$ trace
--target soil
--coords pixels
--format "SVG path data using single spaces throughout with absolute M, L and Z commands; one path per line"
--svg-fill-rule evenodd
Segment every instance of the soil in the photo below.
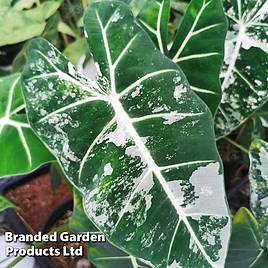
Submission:
M 51 182 L 51 178 L 49 174 L 44 174 L 22 185 L 20 185 L 15 188 L 10 190 L 5 194 L 6 198 L 16 205 L 19 208 L 18 211 L 19 216 L 21 217 L 30 231 L 36 232 L 40 231 L 44 223 L 49 216 L 59 205 L 68 200 L 72 198 L 72 193 L 68 189 L 65 183 L 62 181 L 56 189 L 53 189 Z

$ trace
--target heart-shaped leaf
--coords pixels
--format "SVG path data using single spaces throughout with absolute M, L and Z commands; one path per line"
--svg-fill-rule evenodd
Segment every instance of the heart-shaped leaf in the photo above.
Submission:
M 249 115 L 265 104 L 268 99 L 268 93 L 267 89 L 268 83 L 267 79 L 268 59 L 268 40 L 267 36 L 268 24 L 268 2 L 265 0 L 236 1 L 238 0 L 224 0 L 224 4 L 226 15 L 229 19 L 229 28 L 225 45 L 225 57 L 223 69 L 221 74 L 222 82 L 222 89 L 223 95 L 222 100 L 215 118 L 216 126 L 216 135 L 218 138 L 226 135 L 243 123 Z
M 53 152 L 61 164 L 67 176 L 82 194 L 85 211 L 92 222 L 105 234 L 109 241 L 118 246 L 131 255 L 145 260 L 158 267 L 186 266 L 195 267 L 220 267 L 224 265 L 230 229 L 228 211 L 225 200 L 221 161 L 216 149 L 211 114 L 208 108 L 191 90 L 183 74 L 176 64 L 161 54 L 133 17 L 127 5 L 120 2 L 102 1 L 91 5 L 86 14 L 84 23 L 89 46 L 99 71 L 99 78 L 96 83 L 76 71 L 73 65 L 50 44 L 42 39 L 37 39 L 30 44 L 28 51 L 28 63 L 23 74 L 24 95 L 26 100 L 29 119 L 34 130 Z
M 25 106 L 21 90 L 20 81 L 20 74 L 14 74 L 0 79 L 0 150 L 1 154 L 0 161 L 0 177 L 11 175 L 27 173 L 35 169 L 42 164 L 53 160 L 53 157 L 35 135 L 28 124 L 25 112 Z
M 179 65 L 185 74 L 193 90 L 202 98 L 209 107 L 212 113 L 214 114 L 220 102 L 221 96 L 221 88 L 219 79 L 219 75 L 222 65 L 224 50 L 224 42 L 227 29 L 227 22 L 223 10 L 221 0 L 192 0 L 188 7 L 178 30 L 176 34 L 170 51 L 167 51 L 167 29 L 170 10 L 170 0 L 149 0 L 138 15 L 139 21 L 144 28 L 148 33 L 154 42 L 159 48 L 161 52 L 167 54 L 173 61 Z

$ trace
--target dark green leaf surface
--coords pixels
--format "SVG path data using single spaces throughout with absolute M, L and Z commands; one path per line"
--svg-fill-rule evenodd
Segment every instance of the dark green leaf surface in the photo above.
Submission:
M 52 161 L 54 158 L 45 148 L 33 132 L 28 124 L 25 112 L 25 105 L 21 91 L 20 80 L 20 74 L 14 74 L 0 79 L 0 177 L 18 174 L 27 173 L 33 170 L 45 162 Z
M 176 35 L 171 49 L 168 56 L 173 59 L 173 61 L 179 65 L 185 74 L 193 90 L 201 97 L 208 106 L 214 115 L 221 99 L 221 88 L 219 79 L 219 75 L 222 64 L 224 52 L 224 44 L 227 28 L 227 23 L 223 11 L 221 0 L 192 0 L 187 9 Z
M 168 26 L 167 28 L 169 18 L 170 6 L 170 0 L 148 0 L 141 10 L 137 17 L 140 23 L 150 36 L 152 40 L 162 53 L 165 54 L 167 53 L 167 46 L 168 30 Z
M 211 114 L 208 108 L 190 89 L 185 77 L 176 64 L 164 56 L 156 49 L 146 33 L 138 25 L 126 5 L 119 2 L 104 1 L 90 5 L 85 17 L 86 34 L 99 74 L 99 81 L 92 81 L 78 72 L 53 46 L 44 40 L 38 39 L 32 42 L 28 51 L 28 63 L 23 74 L 24 93 L 27 104 L 28 116 L 34 130 L 56 156 L 68 177 L 79 190 L 83 197 L 85 211 L 92 222 L 105 234 L 109 241 L 118 246 L 131 255 L 146 260 L 157 267 L 220 267 L 224 265 L 230 229 L 229 217 L 225 199 L 221 162 L 216 149 Z
M 257 268 L 257 266 L 250 266 L 255 263 L 257 258 L 264 250 L 260 247 L 261 241 L 261 237 L 259 228 L 257 222 L 254 217 L 248 209 L 244 208 L 240 208 L 238 212 L 234 216 L 232 228 L 232 232 L 228 254 L 226 262 L 226 268 L 245 268 L 252 267 Z
M 222 100 L 215 118 L 216 126 L 216 136 L 219 137 L 225 136 L 235 129 L 245 121 L 249 115 L 258 109 L 267 102 L 268 96 L 267 86 L 268 86 L 267 74 L 268 66 L 268 37 L 267 33 L 268 29 L 268 2 L 265 0 L 252 0 L 246 1 L 228 0 L 224 0 L 224 5 L 227 17 L 229 18 L 229 28 L 225 45 L 225 57 L 223 69 L 221 74 L 222 82 Z

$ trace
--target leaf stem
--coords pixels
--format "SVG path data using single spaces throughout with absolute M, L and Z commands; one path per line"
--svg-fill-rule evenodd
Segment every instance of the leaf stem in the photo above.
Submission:
M 249 151 L 241 145 L 237 143 L 231 139 L 227 137 L 224 137 L 224 139 L 228 141 L 228 142 L 236 147 L 242 151 L 243 153 L 248 154 L 249 154 Z

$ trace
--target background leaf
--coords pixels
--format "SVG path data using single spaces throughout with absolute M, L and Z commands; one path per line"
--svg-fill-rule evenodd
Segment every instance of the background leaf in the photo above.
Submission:
M 187 9 L 176 35 L 171 49 L 168 55 L 176 63 L 181 67 L 187 78 L 193 90 L 201 97 L 208 106 L 214 115 L 220 102 L 221 96 L 221 91 L 219 77 L 223 59 L 224 49 L 224 42 L 227 29 L 227 23 L 223 11 L 221 0 L 192 0 Z
M 252 264 L 256 262 L 257 257 L 265 251 L 261 247 L 261 237 L 259 227 L 257 222 L 254 217 L 251 213 L 247 208 L 241 207 L 235 215 L 233 219 L 232 232 L 229 249 L 226 262 L 226 268 L 246 268 L 250 267 L 253 268 L 258 266 L 252 266 Z
M 7 209 L 10 208 L 15 208 L 17 207 L 2 195 L 0 195 L 0 212 L 2 212 Z
M 47 151 L 40 141 L 35 135 L 28 124 L 25 112 L 25 107 L 20 84 L 20 74 L 14 74 L 0 79 L 0 150 L 1 154 L 0 159 L 0 177 L 18 174 L 27 173 L 35 169 L 43 163 L 54 160 L 53 156 Z
M 250 168 L 249 177 L 251 185 L 251 207 L 254 214 L 260 226 L 261 232 L 267 247 L 268 243 L 268 216 L 267 212 L 268 204 L 268 181 L 267 177 L 268 157 L 268 144 L 262 140 L 256 139 L 252 143 L 250 150 Z
M 265 0 L 235 1 L 237 0 L 224 0 L 224 4 L 226 15 L 229 19 L 229 28 L 225 45 L 225 57 L 223 69 L 221 74 L 222 82 L 222 89 L 223 95 L 222 100 L 215 118 L 216 130 L 216 135 L 218 138 L 228 134 L 244 122 L 250 114 L 254 112 L 267 102 L 268 96 L 267 89 L 268 83 L 267 79 L 268 59 L 267 31 L 268 29 L 268 2 Z
M 15 5 L 13 8 L 10 4 L 11 1 L 4 0 L 0 0 L 0 47 L 9 44 L 13 44 L 27 40 L 32 38 L 41 34 L 45 28 L 46 24 L 46 19 L 53 15 L 59 7 L 62 1 L 46 1 L 39 5 L 39 6 L 24 10 L 17 10 Z

